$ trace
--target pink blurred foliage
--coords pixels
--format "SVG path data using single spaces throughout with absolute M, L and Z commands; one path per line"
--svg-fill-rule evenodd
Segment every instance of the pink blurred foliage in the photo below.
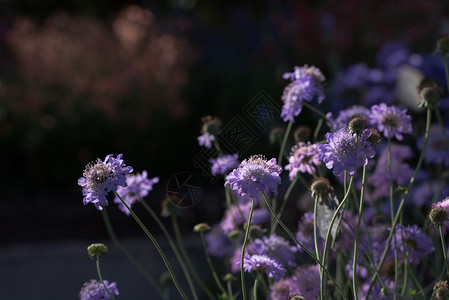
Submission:
M 77 107 L 82 106 L 88 109 L 98 109 L 109 121 L 116 122 L 125 119 L 134 123 L 137 128 L 146 126 L 151 113 L 157 110 L 166 110 L 172 118 L 182 118 L 188 114 L 189 108 L 181 96 L 181 92 L 188 82 L 189 76 L 186 69 L 195 59 L 195 53 L 189 42 L 184 38 L 167 33 L 159 28 L 156 18 L 151 11 L 133 5 L 121 10 L 109 25 L 87 17 L 71 16 L 64 13 L 58 13 L 46 19 L 42 25 L 38 25 L 26 17 L 18 17 L 7 34 L 6 41 L 21 78 L 21 82 L 10 82 L 6 89 L 9 93 L 11 110 L 21 113 L 43 114 L 50 107 L 56 115 L 64 116 Z

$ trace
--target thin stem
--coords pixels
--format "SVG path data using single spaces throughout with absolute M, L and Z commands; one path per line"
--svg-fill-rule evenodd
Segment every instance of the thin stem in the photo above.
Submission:
M 188 270 L 175 244 L 168 231 L 160 219 L 150 206 L 143 200 L 141 202 L 143 206 L 156 222 L 161 229 L 165 236 L 178 261 L 179 262 L 187 281 L 193 297 L 194 299 L 198 299 L 194 284 L 193 283 Z M 209 292 L 208 296 L 212 296 L 212 297 L 209 298 L 214 298 L 213 295 Z M 192 270 L 191 267 L 190 270 Z
M 304 100 L 303 105 L 317 114 L 323 118 L 328 124 L 332 124 L 323 112 L 322 112 L 311 105 L 306 101 L 305 102 Z
M 322 264 L 326 266 L 327 255 L 329 243 L 330 238 L 334 222 L 342 207 L 344 207 L 348 198 L 349 192 L 351 189 L 354 177 L 352 175 L 350 179 L 349 185 L 343 199 L 340 203 L 335 212 L 331 220 L 329 228 L 327 233 L 325 242 L 323 255 L 322 260 Z M 325 283 L 325 278 L 324 273 L 321 279 L 321 289 L 324 289 Z M 335 233 L 336 235 L 338 231 L 338 226 Z M 335 235 L 334 240 L 337 239 Z M 337 224 L 339 226 L 340 224 L 341 223 Z
M 369 288 L 367 292 L 367 298 L 368 298 L 379 272 L 382 267 L 385 260 L 391 244 L 391 241 L 395 232 L 395 228 L 409 192 L 413 185 L 416 179 L 416 177 L 420 169 L 423 162 L 425 151 L 426 151 L 430 134 L 430 127 L 432 114 L 431 113 L 431 109 L 427 107 L 427 112 L 426 127 L 424 141 L 422 150 L 418 159 L 418 162 L 413 175 L 406 189 L 401 198 L 401 202 L 400 203 L 393 222 L 392 227 L 389 234 L 385 248 L 380 261 L 377 267 L 377 272 L 372 276 Z
M 97 271 L 99 278 L 100 281 L 107 293 L 112 300 L 116 300 L 115 299 L 109 291 L 102 277 L 101 271 L 100 270 L 99 255 L 96 255 L 96 265 Z
M 260 278 L 260 274 L 259 273 L 256 277 L 255 282 L 254 280 L 253 293 L 253 300 L 257 300 L 257 289 L 258 279 Z
M 248 221 L 244 240 L 242 248 L 241 261 L 241 279 L 242 291 L 243 299 L 245 300 L 247 299 L 246 292 L 245 282 L 244 275 L 244 258 L 245 250 L 247 243 L 249 235 L 252 218 L 254 207 L 255 200 L 253 198 L 252 200 L 252 204 Z
M 315 129 L 313 136 L 313 142 L 314 144 L 317 140 L 318 135 L 320 130 L 322 126 L 323 120 L 323 118 L 320 118 L 318 121 L 318 123 Z
M 357 275 L 356 271 L 357 263 L 358 245 L 359 241 L 359 233 L 362 216 L 363 210 L 363 204 L 365 187 L 366 179 L 366 165 L 363 166 L 362 177 L 362 184 L 360 200 L 359 209 L 358 223 L 357 224 L 355 236 L 354 250 L 353 263 L 353 289 L 354 299 L 358 300 L 357 287 Z
M 111 239 L 114 244 L 126 257 L 135 268 L 144 276 L 160 297 L 165 297 L 160 287 L 156 282 L 146 271 L 138 262 L 126 248 L 121 245 L 116 236 L 105 207 L 102 211 L 103 218 L 106 228 Z
M 160 255 L 163 260 L 172 279 L 178 291 L 182 297 L 182 298 L 187 300 L 188 298 L 185 294 L 178 282 L 178 281 L 174 273 L 168 260 L 156 240 L 146 227 L 128 205 L 117 192 L 113 193 L 120 199 L 123 204 L 128 210 L 135 220 L 150 239 L 153 243 Z
M 449 74 L 448 63 L 448 59 L 445 54 L 443 57 L 444 57 L 444 65 L 446 81 L 448 92 L 449 90 Z
M 447 274 L 449 278 L 449 264 L 447 256 L 447 248 L 446 248 L 444 236 L 443 229 L 442 225 L 439 225 L 439 230 L 441 241 L 443 253 L 444 258 L 447 270 Z
M 279 219 L 281 217 L 287 201 L 288 197 L 289 197 L 292 190 L 301 175 L 298 174 L 295 178 L 290 184 L 283 198 L 280 209 L 279 210 L 278 215 Z M 273 223 L 273 225 L 271 228 L 271 234 L 274 233 L 277 226 L 277 223 Z
M 226 291 L 221 282 L 212 263 L 212 261 L 208 253 L 206 244 L 203 232 L 200 232 L 201 239 L 204 251 L 205 251 L 206 259 L 208 263 L 215 281 L 222 293 L 226 293 Z
M 231 300 L 235 299 L 234 298 L 234 297 L 232 289 L 232 285 L 231 281 L 228 281 L 227 283 L 227 287 L 229 298 Z
M 319 196 L 317 195 L 316 194 L 314 205 L 314 218 L 313 222 L 314 236 L 314 243 L 316 256 L 319 260 L 320 258 L 318 244 L 317 224 L 317 214 L 318 200 Z
M 282 159 L 284 154 L 286 143 L 288 139 L 293 123 L 292 121 L 289 121 L 287 128 L 284 135 L 280 150 L 278 157 L 277 163 L 280 165 L 282 165 Z
M 271 206 L 265 193 L 263 191 L 263 194 L 267 208 L 270 210 L 271 214 L 275 216 L 276 219 L 279 224 L 295 243 L 299 245 L 300 247 L 304 249 L 304 250 L 324 271 L 331 280 L 336 288 L 345 300 L 348 300 L 346 296 L 344 294 L 340 287 L 336 282 L 335 280 L 326 268 L 310 250 L 300 242 L 299 242 L 295 236 L 288 228 L 278 217 Z

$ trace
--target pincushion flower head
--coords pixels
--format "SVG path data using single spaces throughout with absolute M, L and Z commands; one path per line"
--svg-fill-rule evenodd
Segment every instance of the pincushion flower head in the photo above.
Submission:
M 327 144 L 321 144 L 319 147 L 321 153 L 317 156 L 319 160 L 323 161 L 328 169 L 333 169 L 333 173 L 337 176 L 341 174 L 342 171 L 347 170 L 350 175 L 354 175 L 357 169 L 368 163 L 368 158 L 374 158 L 375 152 L 371 143 L 368 139 L 371 135 L 371 131 L 367 129 L 363 131 L 360 135 L 352 134 L 346 129 L 341 129 L 334 133 L 327 133 L 326 136 Z
M 206 116 L 201 119 L 203 123 L 201 130 L 201 134 L 197 139 L 199 143 L 200 146 L 203 146 L 207 148 L 211 148 L 213 144 L 211 143 L 215 141 L 215 136 L 219 133 L 221 125 L 221 121 L 219 118 L 208 116 Z
M 214 176 L 227 174 L 228 171 L 233 169 L 237 167 L 239 164 L 238 158 L 238 154 L 234 154 L 230 155 L 223 155 L 215 159 L 211 159 L 208 161 L 212 164 L 211 168 L 211 172 Z
M 268 277 L 275 279 L 273 280 L 278 280 L 285 275 L 286 269 L 281 265 L 267 255 L 250 255 L 245 252 L 244 265 L 244 269 L 246 272 L 257 271 L 260 273 L 264 273 L 268 275 Z
M 319 69 L 313 66 L 304 65 L 303 67 L 294 67 L 294 73 L 284 73 L 283 78 L 292 80 L 292 82 L 286 86 L 283 92 L 282 98 L 281 98 L 284 104 L 282 108 L 281 116 L 284 121 L 289 121 L 294 122 L 294 118 L 299 115 L 302 109 L 303 103 L 304 100 L 310 102 L 316 96 L 319 104 L 325 99 L 322 83 L 324 82 L 325 78 Z
M 107 194 L 112 191 L 116 191 L 118 186 L 126 187 L 127 185 L 126 179 L 124 175 L 132 172 L 133 168 L 125 165 L 122 158 L 123 154 L 119 154 L 116 159 L 111 155 L 107 155 L 104 161 L 99 159 L 94 163 L 89 163 L 86 167 L 83 173 L 83 177 L 78 179 L 78 185 L 83 187 L 83 204 L 93 203 L 98 210 L 102 210 L 102 206 L 107 206 L 108 202 L 106 198 Z
M 256 155 L 242 161 L 240 165 L 229 174 L 226 178 L 225 187 L 229 184 L 231 189 L 237 191 L 240 196 L 247 195 L 252 199 L 256 200 L 261 192 L 265 192 L 267 195 L 272 192 L 273 194 L 277 195 L 277 190 L 276 186 L 281 182 L 280 174 L 282 171 L 282 167 L 276 164 L 276 159 L 267 160 L 263 155 Z
M 101 283 L 101 282 L 92 279 L 88 282 L 84 283 L 84 284 L 79 293 L 80 300 L 106 300 L 111 299 L 107 292 Z M 116 296 L 120 294 L 117 288 L 117 283 L 113 282 L 109 284 L 110 283 L 106 280 L 103 281 L 107 288 L 110 294 Z
M 153 185 L 159 182 L 159 178 L 157 177 L 149 179 L 148 177 L 147 171 L 144 171 L 140 174 L 130 174 L 125 176 L 127 184 L 127 186 L 123 187 L 119 186 L 117 189 L 117 193 L 130 208 L 135 202 L 140 201 L 149 194 L 153 187 Z M 129 216 L 130 213 L 129 211 L 117 196 L 113 199 L 115 203 L 118 203 L 119 209 Z
M 293 181 L 296 176 L 298 172 L 303 173 L 307 173 L 313 175 L 316 171 L 315 166 L 321 165 L 321 161 L 318 160 L 318 155 L 320 152 L 317 144 L 311 144 L 310 142 L 304 143 L 305 142 L 300 142 L 293 146 L 291 154 L 289 158 L 289 163 L 285 167 L 286 170 L 290 171 L 289 176 L 290 181 Z
M 394 106 L 388 106 L 384 103 L 377 105 L 373 105 L 371 108 L 371 116 L 370 116 L 372 124 L 377 127 L 378 130 L 383 133 L 385 137 L 389 138 L 396 137 L 396 139 L 401 140 L 403 139 L 403 132 L 408 134 L 412 133 L 412 128 L 411 117 L 406 114 L 407 109 L 401 110 Z

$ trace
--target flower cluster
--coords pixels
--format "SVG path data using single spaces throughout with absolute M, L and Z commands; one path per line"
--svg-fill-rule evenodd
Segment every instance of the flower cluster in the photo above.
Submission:
M 88 282 L 84 283 L 84 284 L 79 293 L 80 300 L 111 300 L 109 295 L 101 283 L 101 282 L 92 279 Z M 110 283 L 105 279 L 103 282 L 111 295 L 116 296 L 120 294 L 117 288 L 117 283 L 115 282 Z

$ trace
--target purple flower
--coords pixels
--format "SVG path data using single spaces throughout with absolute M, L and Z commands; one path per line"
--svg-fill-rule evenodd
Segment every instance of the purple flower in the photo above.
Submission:
M 99 281 L 93 279 L 88 282 L 84 283 L 84 284 L 79 293 L 80 300 L 106 300 L 111 299 L 103 286 Z M 111 284 L 106 280 L 103 281 L 111 295 L 115 296 L 119 295 L 117 287 L 117 283 L 113 282 Z
M 431 126 L 428 144 L 425 154 L 425 159 L 428 163 L 432 163 L 437 164 L 444 163 L 445 166 L 449 166 L 449 147 L 447 143 L 443 132 L 440 126 L 435 124 Z M 422 150 L 424 142 L 424 136 L 417 140 L 417 145 L 420 150 Z M 445 129 L 447 133 L 449 129 Z
M 142 174 L 130 174 L 125 176 L 127 184 L 127 187 L 118 187 L 117 192 L 130 208 L 135 202 L 140 201 L 149 194 L 153 187 L 153 185 L 159 182 L 159 178 L 157 177 L 150 179 L 147 178 L 147 172 L 143 170 Z M 123 204 L 120 199 L 116 196 L 114 200 L 115 203 L 118 203 L 119 209 L 129 216 L 130 212 L 128 210 Z
M 287 264 L 292 267 L 296 266 L 295 257 L 296 247 L 290 245 L 288 241 L 274 233 L 269 236 L 270 237 L 263 236 L 262 239 L 257 239 L 252 242 L 249 247 L 251 252 L 261 255 L 266 255 L 270 257 L 282 265 Z
M 334 131 L 338 130 L 342 128 L 347 128 L 349 122 L 352 116 L 357 115 L 363 115 L 367 117 L 368 120 L 371 113 L 369 109 L 363 106 L 357 105 L 355 105 L 343 110 L 340 110 L 338 115 L 336 119 L 333 119 L 332 114 L 331 112 L 327 113 L 326 116 L 329 121 L 328 126 L 334 129 L 332 130 Z
M 215 136 L 207 133 L 205 133 L 197 138 L 198 142 L 200 146 L 203 146 L 207 148 L 211 148 L 212 146 L 212 142 L 215 141 Z
M 370 130 L 367 129 L 359 136 L 357 141 L 356 135 L 351 134 L 347 129 L 341 129 L 334 133 L 327 133 L 326 137 L 328 144 L 323 144 L 319 146 L 321 152 L 318 156 L 319 160 L 323 161 L 328 169 L 333 169 L 334 175 L 338 176 L 344 170 L 348 170 L 349 175 L 354 175 L 358 168 L 368 163 L 368 158 L 374 157 L 375 153 L 370 142 L 366 141 L 371 134 Z
M 322 165 L 318 159 L 318 155 L 320 152 L 317 144 L 311 144 L 309 141 L 307 144 L 303 142 L 299 142 L 299 143 L 293 146 L 291 155 L 289 158 L 289 164 L 285 165 L 285 169 L 290 171 L 289 176 L 290 181 L 293 181 L 296 176 L 298 172 L 304 173 L 308 173 L 312 176 L 316 171 L 315 165 L 316 166 Z
M 270 286 L 270 300 L 284 300 L 288 299 L 288 296 L 293 290 L 291 279 L 282 279 L 280 280 L 275 282 L 271 285 Z
M 236 227 L 246 222 L 248 217 L 250 213 L 252 202 L 248 202 L 237 206 L 234 205 L 225 211 L 224 217 L 220 224 L 220 226 L 225 234 L 228 234 L 232 231 L 236 229 Z M 251 223 L 253 225 L 260 225 L 270 220 L 270 213 L 267 208 L 256 208 L 253 212 Z
M 445 209 L 448 213 L 449 215 L 449 197 L 447 197 L 441 201 L 437 202 L 432 204 L 432 208 L 434 208 L 438 206 L 439 207 L 441 207 Z
M 394 106 L 388 106 L 384 103 L 377 105 L 373 105 L 371 108 L 371 122 L 378 127 L 376 128 L 386 136 L 384 137 L 396 137 L 396 139 L 401 140 L 403 139 L 402 133 L 412 133 L 411 117 L 406 114 L 407 109 L 401 110 Z
M 235 245 L 231 244 L 228 239 L 227 236 L 218 225 L 214 225 L 212 229 L 205 234 L 205 238 L 207 246 L 207 250 L 210 255 L 220 258 L 222 258 L 233 253 L 235 249 Z
M 405 227 L 397 223 L 395 232 L 396 238 L 398 245 L 397 247 L 400 255 L 405 258 L 405 253 L 408 253 L 408 260 L 411 265 L 417 265 L 426 255 L 431 253 L 435 250 L 434 245 L 432 239 L 422 232 L 422 230 L 416 225 L 409 226 Z M 392 247 L 394 247 L 394 239 L 392 239 Z
M 316 95 L 319 104 L 325 99 L 322 83 L 325 79 L 320 70 L 313 66 L 310 67 L 306 65 L 302 67 L 294 67 L 294 73 L 285 73 L 283 78 L 293 80 L 290 84 L 286 86 L 283 92 L 282 98 L 281 98 L 284 103 L 281 114 L 284 121 L 290 121 L 294 122 L 294 118 L 299 115 L 302 109 L 303 103 L 304 100 L 310 102 Z
M 320 290 L 320 273 L 318 265 L 311 265 L 307 266 L 302 266 L 297 268 L 294 273 L 294 276 L 292 276 L 291 281 L 294 290 L 292 292 L 299 294 L 307 299 L 315 299 L 319 296 Z
M 252 199 L 257 199 L 260 192 L 264 192 L 268 195 L 272 191 L 276 196 L 277 192 L 277 184 L 281 183 L 280 174 L 283 168 L 276 164 L 276 159 L 274 158 L 268 161 L 262 155 L 255 155 L 244 161 L 226 177 L 225 187 L 229 184 L 231 189 L 237 191 L 240 196 L 247 194 Z
M 115 158 L 108 154 L 103 162 L 100 158 L 94 163 L 89 163 L 86 167 L 83 173 L 83 177 L 78 179 L 78 185 L 83 187 L 83 204 L 93 203 L 98 210 L 102 210 L 102 206 L 107 206 L 108 202 L 106 198 L 107 194 L 112 191 L 116 191 L 118 186 L 126 187 L 127 183 L 124 175 L 132 172 L 133 168 L 125 165 L 122 159 L 123 154 L 120 154 Z
M 212 164 L 211 171 L 212 175 L 216 176 L 219 175 L 223 175 L 227 174 L 227 171 L 236 168 L 239 164 L 238 158 L 238 154 L 234 154 L 230 155 L 224 155 L 219 157 L 215 159 L 211 159 L 208 161 Z
M 283 266 L 278 263 L 273 259 L 265 255 L 249 255 L 245 252 L 244 265 L 244 269 L 246 272 L 250 272 L 254 270 L 268 275 L 268 277 L 278 280 L 286 274 L 286 270 Z
M 314 227 L 313 223 L 314 219 L 314 214 L 311 212 L 306 212 L 298 222 L 298 230 L 296 234 L 297 240 L 303 244 L 307 248 L 312 251 L 314 250 L 314 238 L 313 233 Z M 318 239 L 318 245 L 319 249 L 323 249 L 324 245 L 324 242 L 319 233 L 317 231 Z M 299 252 L 304 252 L 304 249 L 298 245 Z

